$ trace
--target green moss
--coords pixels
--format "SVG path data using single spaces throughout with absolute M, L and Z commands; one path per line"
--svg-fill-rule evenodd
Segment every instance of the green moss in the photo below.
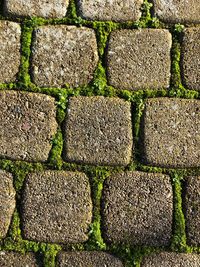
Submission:
M 52 147 L 49 158 L 49 167 L 60 170 L 62 167 L 63 162 L 62 161 L 62 156 L 63 142 L 63 138 L 61 129 L 60 128 L 52 141 Z

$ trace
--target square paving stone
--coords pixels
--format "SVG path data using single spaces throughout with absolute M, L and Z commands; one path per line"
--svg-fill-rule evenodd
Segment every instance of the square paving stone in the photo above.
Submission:
M 199 246 L 200 244 L 200 231 L 199 233 L 200 225 L 200 176 L 188 177 L 186 181 L 185 196 L 184 203 L 185 211 L 186 223 L 187 241 L 189 245 L 195 246 Z
M 34 17 L 53 18 L 60 18 L 64 17 L 67 11 L 67 7 L 69 3 L 69 0 L 38 0 L 9 0 L 5 0 L 4 7 L 4 11 L 5 15 L 10 15 L 16 17 L 16 16 L 23 17 Z
M 92 97 L 73 97 L 69 99 L 68 112 L 65 123 L 65 141 L 64 152 L 66 160 L 89 164 L 104 165 L 128 165 L 131 159 L 132 147 L 132 137 L 131 114 L 131 107 L 130 103 L 118 98 Z
M 44 266 L 42 264 L 41 258 L 33 254 L 34 253 L 21 254 L 14 252 L 12 252 L 0 251 L 0 266 L 3 267 L 40 267 Z
M 23 194 L 22 209 L 22 225 L 23 235 L 26 239 L 31 240 L 52 243 L 77 243 L 86 241 L 88 238 L 87 234 L 89 226 L 91 222 L 92 214 L 92 203 L 90 195 L 90 187 L 89 180 L 84 173 L 59 171 L 45 171 L 45 172 L 29 174 L 25 182 L 25 189 Z
M 153 89 L 168 88 L 170 84 L 170 71 L 171 65 L 170 52 L 172 41 L 172 37 L 168 30 L 158 29 L 141 29 L 139 30 L 118 30 L 111 33 L 107 52 L 108 78 L 109 84 L 118 89 L 125 89 L 129 90 L 144 89 L 148 88 Z
M 15 207 L 16 202 L 15 201 L 15 190 L 13 186 L 13 178 L 11 174 L 4 171 L 0 170 L 0 238 L 4 238 L 6 236 L 8 229 L 10 225 L 11 220 Z M 1 267 L 1 263 L 0 265 Z
M 36 85 L 44 87 L 61 87 L 67 84 L 73 87 L 82 86 L 87 84 L 91 81 L 98 62 L 98 55 L 96 39 L 94 30 L 90 28 L 61 25 L 53 26 L 55 25 L 50 25 L 46 26 L 42 26 L 36 29 L 34 33 L 31 68 L 33 81 Z
M 184 83 L 188 89 L 200 90 L 200 28 L 188 28 L 184 31 L 184 35 L 182 49 L 182 65 L 181 63 L 182 69 L 183 79 Z
M 154 6 L 154 11 L 156 16 L 160 19 L 165 22 L 174 23 L 199 23 L 200 21 L 200 1 L 198 0 L 153 0 Z
M 146 164 L 156 166 L 177 168 L 194 167 L 200 167 L 200 100 L 179 99 L 173 98 L 157 98 L 155 99 L 148 99 L 145 106 L 142 127 L 143 125 L 142 135 L 141 150 L 143 150 L 143 160 Z
M 121 261 L 117 258 L 107 253 L 103 252 L 63 252 L 59 254 L 58 258 L 57 267 L 105 267 L 122 267 L 124 266 Z
M 16 160 L 37 161 L 47 161 L 52 144 L 50 143 L 57 131 L 56 112 L 55 99 L 47 95 L 15 91 L 0 91 L 0 105 L 1 109 L 0 116 L 0 157 Z
M 146 256 L 143 260 L 141 264 L 141 267 L 179 267 L 177 266 L 184 267 L 199 267 L 200 265 L 200 256 L 196 254 L 191 254 L 175 253 L 171 252 L 171 253 L 166 252 L 162 252 L 162 253 Z
M 105 181 L 103 193 L 103 209 L 102 213 L 103 219 L 103 231 L 106 241 L 110 243 L 129 243 L 133 245 L 158 246 L 169 246 L 172 233 L 173 207 L 173 194 L 169 176 L 155 173 L 131 172 L 122 172 L 112 176 Z
M 139 19 L 141 15 L 141 8 L 143 1 L 144 0 L 90 0 L 78 0 L 78 11 L 80 15 L 81 16 L 86 19 L 96 20 L 109 21 L 115 21 L 119 22 L 130 21 L 135 21 Z
M 3 83 L 14 82 L 16 79 L 17 74 L 19 70 L 20 64 L 20 50 L 21 46 L 20 42 L 21 36 L 21 29 L 19 24 L 13 22 L 5 21 L 0 21 L 0 52 L 1 50 L 0 57 L 0 65 L 2 66 L 0 69 L 0 83 Z

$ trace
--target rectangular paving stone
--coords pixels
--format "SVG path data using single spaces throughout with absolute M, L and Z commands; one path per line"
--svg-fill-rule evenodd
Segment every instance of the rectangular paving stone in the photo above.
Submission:
M 199 0 L 170 0 L 153 0 L 154 8 L 155 15 L 160 19 L 165 22 L 174 23 L 199 23 L 200 21 L 200 4 Z
M 46 26 L 42 26 L 36 29 L 34 33 L 34 38 L 32 50 L 32 56 L 31 69 L 33 82 L 37 85 L 43 87 L 61 87 L 67 84 L 73 87 L 82 86 L 87 84 L 92 80 L 94 72 L 98 62 L 98 56 L 96 38 L 94 30 L 90 28 L 61 25 L 53 26 L 55 25 L 50 25 Z
M 141 136 L 142 140 L 141 145 L 141 149 L 143 152 L 143 160 L 145 164 L 155 166 L 179 168 L 196 167 L 200 166 L 200 101 L 198 100 L 181 99 L 173 98 L 157 98 L 153 99 L 148 99 L 145 106 L 142 124 L 143 128 Z
M 109 21 L 125 22 L 126 21 L 134 21 L 138 20 L 141 16 L 141 8 L 143 1 L 144 0 L 89 0 L 78 0 L 78 11 L 80 15 L 81 16 L 86 19 L 96 20 Z
M 186 223 L 187 243 L 192 246 L 199 246 L 200 242 L 200 231 L 199 233 L 200 225 L 200 176 L 194 176 L 192 177 L 188 177 L 186 180 L 185 194 L 184 201 L 185 213 Z
M 185 85 L 188 89 L 200 90 L 200 28 L 194 28 L 196 27 L 192 28 L 188 28 L 184 30 L 184 36 L 183 38 L 181 67 L 182 67 L 183 80 Z
M 200 256 L 196 254 L 190 254 L 167 252 L 163 252 L 161 253 L 155 254 L 148 256 L 146 256 L 143 260 L 141 264 L 141 267 L 173 267 L 177 266 L 184 267 L 199 267 L 200 265 Z
M 55 243 L 77 243 L 86 241 L 88 238 L 87 233 L 92 217 L 92 205 L 89 180 L 84 173 L 59 171 L 46 171 L 39 173 L 32 173 L 28 175 L 25 182 L 25 186 L 22 203 L 22 225 L 23 235 L 25 239 L 42 242 Z
M 36 255 L 35 255 L 32 253 L 22 254 L 14 252 L 12 252 L 0 251 L 0 266 L 3 267 L 43 267 L 41 258 Z
M 137 30 L 118 30 L 111 33 L 107 51 L 108 79 L 109 84 L 118 89 L 125 89 L 129 90 L 146 89 L 148 88 L 153 89 L 168 88 L 170 84 L 170 71 L 171 65 L 170 52 L 172 41 L 172 37 L 168 30 L 158 29 L 143 29 Z
M 103 208 L 102 212 L 103 220 L 103 233 L 106 241 L 110 243 L 128 243 L 132 245 L 147 246 L 169 246 L 172 233 L 173 207 L 173 194 L 169 176 L 155 173 L 131 172 L 122 172 L 108 178 L 104 183 L 103 196 Z
M 33 17 L 54 18 L 60 18 L 64 17 L 67 11 L 67 7 L 69 3 L 69 0 L 39 0 L 41 1 L 35 0 L 5 0 L 4 5 L 4 14 L 6 15 L 10 15 L 14 17 Z
M 15 207 L 16 202 L 15 199 L 15 190 L 13 186 L 13 178 L 11 174 L 2 170 L 0 170 L 0 238 L 5 238 L 10 225 L 11 220 Z
M 130 163 L 132 152 L 132 136 L 131 113 L 131 107 L 130 103 L 118 98 L 94 97 L 71 97 L 69 101 L 68 112 L 65 122 L 64 133 L 65 142 L 64 149 L 65 159 L 68 161 L 73 161 L 81 163 L 100 165 L 126 165 Z
M 87 267 L 85 266 L 92 267 L 108 267 L 106 266 L 113 267 L 122 267 L 124 266 L 121 261 L 117 258 L 107 253 L 103 252 L 63 252 L 59 254 L 58 259 L 57 266 L 55 267 Z
M 21 29 L 19 24 L 17 23 L 2 20 L 1 22 L 0 20 L 0 52 L 1 50 L 0 57 L 0 65 L 2 66 L 0 69 L 0 83 L 3 83 L 14 82 L 16 79 L 17 74 L 19 70 L 20 64 L 20 50 L 21 46 L 20 42 L 21 36 Z
M 43 94 L 31 93 L 15 91 L 0 91 L 0 105 L 1 109 L 0 118 L 0 157 L 15 160 L 22 160 L 38 162 L 39 161 L 46 161 L 48 158 L 50 150 L 52 146 L 51 141 L 57 131 L 56 112 L 55 100 L 51 97 Z

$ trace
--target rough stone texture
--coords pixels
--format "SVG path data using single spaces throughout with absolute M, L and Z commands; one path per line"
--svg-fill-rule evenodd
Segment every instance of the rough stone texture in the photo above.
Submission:
M 126 165 L 130 162 L 132 151 L 132 139 L 131 116 L 131 107 L 129 103 L 117 98 L 93 97 L 73 97 L 69 99 L 68 114 L 65 123 L 65 141 L 64 152 L 67 160 L 85 163 L 101 165 Z
M 86 19 L 109 21 L 110 20 L 120 22 L 128 21 L 130 20 L 135 21 L 139 19 L 141 15 L 141 8 L 143 1 L 144 0 L 89 0 L 78 0 L 78 4 L 79 12 L 80 16 L 81 16 Z
M 186 223 L 187 241 L 189 245 L 195 246 L 199 246 L 200 242 L 200 231 L 199 233 L 200 225 L 200 220 L 199 222 L 200 214 L 200 176 L 196 176 L 198 177 L 188 177 L 187 181 L 186 182 L 186 190 L 184 202 L 185 204 L 185 211 Z
M 14 211 L 15 205 L 15 191 L 13 187 L 13 183 L 12 176 L 11 174 L 4 171 L 0 170 L 0 238 L 4 238 L 6 236 L 11 220 L 12 215 Z
M 170 81 L 170 69 L 171 67 L 170 52 L 172 41 L 171 35 L 168 30 L 154 29 L 144 29 L 140 30 L 119 30 L 112 32 L 110 37 L 107 54 L 108 74 L 108 83 L 116 88 L 129 90 L 144 89 L 148 88 L 155 89 L 165 88 L 169 87 Z
M 22 212 L 22 224 L 23 234 L 26 239 L 45 242 L 60 243 L 76 243 L 85 241 L 88 239 L 87 235 L 88 227 L 91 222 L 92 212 L 92 204 L 90 194 L 89 180 L 85 174 L 77 172 L 51 171 L 46 171 L 41 173 L 33 173 L 28 175 L 25 184 L 25 190 L 23 195 Z
M 42 267 L 42 262 L 40 258 L 36 257 L 33 253 L 29 253 L 25 254 L 25 255 L 13 252 L 10 252 L 0 251 L 0 266 L 3 267 Z
M 162 21 L 172 23 L 199 23 L 200 21 L 200 1 L 198 0 L 153 0 L 154 6 L 155 15 L 159 17 Z
M 97 65 L 98 59 L 97 44 L 94 30 L 83 27 L 67 26 L 63 25 L 53 26 L 47 25 L 49 26 L 43 26 L 36 29 L 34 39 L 32 54 L 32 77 L 34 82 L 39 86 L 44 86 L 51 87 L 49 86 L 61 87 L 66 84 L 68 84 L 73 87 L 84 85 L 90 82 L 93 77 L 93 73 Z
M 183 45 L 182 50 L 182 67 L 183 79 L 185 84 L 189 89 L 193 89 L 200 90 L 200 28 L 189 28 L 184 31 Z
M 5 15 L 19 16 L 26 17 L 33 17 L 56 18 L 60 18 L 64 17 L 67 11 L 67 7 L 69 3 L 69 0 L 39 0 L 41 1 L 35 0 L 5 0 L 4 7 L 4 11 Z
M 108 267 L 106 266 L 113 267 L 123 267 L 123 265 L 121 261 L 115 257 L 107 253 L 101 252 L 69 252 L 67 253 L 63 252 L 65 253 L 60 253 L 58 257 L 58 262 L 57 267 L 86 267 L 84 266 L 93 267 L 104 267 L 102 266 Z
M 105 181 L 103 195 L 103 226 L 104 230 L 103 232 L 107 241 L 116 243 L 123 242 L 130 243 L 134 245 L 161 246 L 169 245 L 172 233 L 173 207 L 173 198 L 172 189 L 169 176 L 155 173 L 131 172 L 124 172 L 114 175 Z
M 141 267 L 179 267 L 177 266 L 184 267 L 199 267 L 200 265 L 200 256 L 196 254 L 171 253 L 163 252 L 162 253 L 146 256 L 143 260 L 141 264 Z
M 167 167 L 179 167 L 183 168 L 188 167 L 196 167 L 200 166 L 200 111 L 200 101 L 196 100 L 164 98 L 159 98 L 155 99 L 147 99 L 143 120 L 143 128 L 142 138 L 143 140 L 141 149 L 144 150 L 143 160 L 149 165 Z
M 0 105 L 1 109 L 0 118 L 0 157 L 17 160 L 36 161 L 46 161 L 52 145 L 50 142 L 55 134 L 57 129 L 57 124 L 55 119 L 56 111 L 55 102 L 53 98 L 46 95 L 40 94 L 12 91 L 0 91 Z
M 13 22 L 5 21 L 0 21 L 0 52 L 1 50 L 0 57 L 0 65 L 4 66 L 0 68 L 0 83 L 14 82 L 16 80 L 16 76 L 19 70 L 20 62 L 20 49 L 21 45 L 20 43 L 21 33 L 21 29 L 19 24 Z

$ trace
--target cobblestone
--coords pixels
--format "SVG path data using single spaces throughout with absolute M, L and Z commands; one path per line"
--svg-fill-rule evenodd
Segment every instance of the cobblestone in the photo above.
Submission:
M 0 266 L 3 267 L 29 267 L 27 266 L 34 267 L 42 267 L 42 263 L 40 258 L 36 257 L 33 253 L 29 253 L 25 254 L 25 255 L 13 252 L 0 251 Z
M 139 172 L 121 172 L 107 179 L 104 185 L 103 200 L 103 226 L 104 230 L 103 232 L 107 241 L 117 243 L 123 242 L 130 243 L 133 245 L 158 246 L 169 246 L 172 233 L 172 220 L 173 202 L 172 189 L 169 177 L 165 175 Z
M 147 99 L 143 120 L 143 140 L 141 148 L 144 152 L 144 162 L 150 165 L 156 166 L 180 168 L 191 167 L 198 167 L 200 164 L 200 141 L 199 137 L 200 133 L 200 101 L 196 100 L 180 99 L 159 98 L 155 99 Z
M 74 243 L 83 242 L 88 239 L 87 235 L 88 227 L 91 222 L 92 212 L 92 204 L 90 196 L 90 190 L 89 181 L 86 175 L 82 173 L 76 172 L 52 171 L 47 171 L 40 173 L 33 173 L 28 175 L 25 184 L 25 190 L 23 196 L 23 201 L 22 224 L 24 237 L 29 240 L 54 243 Z

